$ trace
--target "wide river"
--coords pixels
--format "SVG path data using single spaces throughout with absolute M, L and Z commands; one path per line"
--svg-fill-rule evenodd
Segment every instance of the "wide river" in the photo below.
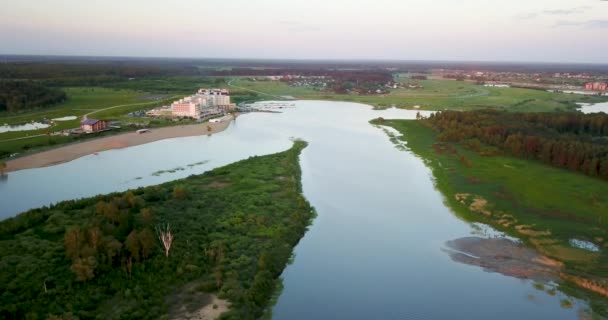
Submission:
M 294 263 L 288 266 L 283 275 L 284 289 L 273 311 L 274 319 L 576 319 L 585 303 L 574 299 L 574 308 L 560 308 L 561 292 L 554 296 L 535 289 L 531 282 L 484 271 L 480 268 L 454 262 L 442 250 L 446 241 L 468 236 L 477 232 L 469 223 L 459 220 L 444 203 L 443 195 L 435 189 L 431 173 L 420 158 L 408 151 L 401 151 L 392 144 L 384 131 L 367 123 L 371 118 L 414 118 L 416 112 L 394 109 L 375 111 L 368 106 L 354 103 L 298 101 L 295 108 L 285 109 L 280 114 L 256 113 L 242 115 L 224 131 L 215 135 L 173 139 L 88 156 L 56 166 L 12 172 L 0 184 L 0 218 L 7 218 L 25 210 L 59 201 L 160 183 L 196 174 L 251 156 L 278 152 L 291 147 L 290 138 L 301 138 L 309 142 L 300 159 L 303 172 L 303 192 L 317 211 L 318 217 L 296 249 Z M 159 170 L 169 170 L 179 166 L 185 170 L 152 175 Z

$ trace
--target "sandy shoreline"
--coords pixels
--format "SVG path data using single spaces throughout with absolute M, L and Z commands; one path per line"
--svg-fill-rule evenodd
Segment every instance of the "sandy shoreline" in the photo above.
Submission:
M 6 162 L 7 166 L 5 172 L 50 166 L 74 160 L 87 155 L 108 150 L 124 148 L 166 139 L 211 134 L 217 133 L 225 130 L 235 117 L 230 115 L 231 119 L 217 123 L 204 122 L 204 123 L 188 125 L 167 127 L 151 129 L 148 133 L 139 134 L 135 132 L 131 132 L 77 143 L 38 153 L 11 160 Z M 211 132 L 206 128 L 211 127 Z

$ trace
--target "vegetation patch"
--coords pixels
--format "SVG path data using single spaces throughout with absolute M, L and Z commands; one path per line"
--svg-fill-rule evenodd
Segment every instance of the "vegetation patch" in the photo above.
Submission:
M 608 234 L 608 196 L 605 181 L 567 170 L 552 167 L 533 160 L 520 159 L 500 154 L 488 155 L 485 151 L 487 145 L 481 142 L 475 151 L 461 142 L 439 141 L 441 133 L 436 132 L 425 120 L 374 120 L 373 124 L 393 127 L 403 134 L 398 138 L 407 142 L 407 148 L 422 158 L 432 170 L 436 186 L 445 196 L 446 202 L 459 217 L 467 221 L 486 223 L 507 234 L 521 239 L 544 256 L 563 265 L 559 277 L 567 282 L 560 283 L 560 290 L 572 282 L 579 285 L 568 289 L 568 294 L 590 301 L 596 312 L 606 312 L 608 304 L 604 295 L 608 290 L 608 246 L 605 241 Z M 571 246 L 571 239 L 579 239 L 592 243 L 599 248 L 599 253 Z M 477 177 L 475 183 L 471 183 L 470 177 Z
M 291 150 L 271 155 L 251 158 L 195 176 L 164 184 L 73 201 L 65 201 L 52 206 L 32 210 L 0 222 L 0 319 L 149 319 L 198 315 L 221 311 L 229 305 L 229 310 L 221 315 L 221 319 L 258 319 L 272 300 L 281 273 L 292 255 L 292 250 L 306 231 L 314 216 L 314 211 L 301 193 L 298 156 L 307 143 L 297 140 Z M 177 299 L 182 303 L 171 303 Z

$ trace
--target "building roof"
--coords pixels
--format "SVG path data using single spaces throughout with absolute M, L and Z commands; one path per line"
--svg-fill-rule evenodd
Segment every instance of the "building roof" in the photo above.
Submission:
M 93 125 L 100 121 L 101 120 L 93 119 L 87 119 L 82 121 L 81 120 L 81 125 Z

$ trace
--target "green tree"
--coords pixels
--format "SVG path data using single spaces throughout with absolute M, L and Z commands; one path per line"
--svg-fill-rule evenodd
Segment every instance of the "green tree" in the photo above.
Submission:
M 142 249 L 140 241 L 138 232 L 134 229 L 128 236 L 126 240 L 125 241 L 125 246 L 129 252 L 130 252 L 132 257 L 137 261 L 139 261 L 141 256 L 140 254 Z
M 173 192 L 173 198 L 175 199 L 182 200 L 187 198 L 187 192 L 183 186 L 175 186 Z
M 94 273 L 95 269 L 97 266 L 97 261 L 95 257 L 89 256 L 90 257 L 83 258 L 77 257 L 79 258 L 74 259 L 72 264 L 71 269 L 76 275 L 78 281 L 86 281 L 94 278 L 95 274 Z
M 156 239 L 154 234 L 149 228 L 145 228 L 141 232 L 140 231 L 138 236 L 140 244 L 141 252 L 141 254 L 144 259 L 148 257 L 152 252 L 152 250 L 155 246 L 156 242 Z
M 78 228 L 74 228 L 67 231 L 64 236 L 64 245 L 67 256 L 73 259 L 77 257 L 80 253 L 80 247 L 83 240 L 83 236 L 81 230 Z

